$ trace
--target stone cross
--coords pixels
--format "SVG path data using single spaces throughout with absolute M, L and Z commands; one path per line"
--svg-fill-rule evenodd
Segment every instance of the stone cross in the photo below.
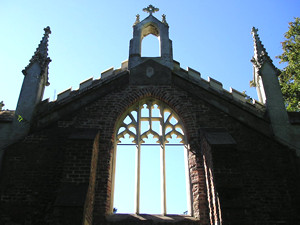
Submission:
M 148 12 L 151 16 L 153 12 L 154 13 L 158 11 L 159 11 L 159 9 L 154 7 L 153 5 L 149 5 L 148 7 L 143 9 L 143 11 L 147 12 L 147 14 Z

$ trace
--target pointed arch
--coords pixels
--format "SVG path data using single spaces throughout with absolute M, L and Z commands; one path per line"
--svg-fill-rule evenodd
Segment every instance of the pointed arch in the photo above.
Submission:
M 150 56 L 159 57 L 162 55 L 162 51 L 161 47 L 160 38 L 161 32 L 159 27 L 158 24 L 157 24 L 153 22 L 149 22 L 144 25 L 141 30 L 140 37 L 141 42 L 140 44 L 141 46 L 140 51 L 140 55 L 143 57 L 148 57 Z M 152 46 L 157 46 L 157 43 L 153 43 L 157 41 L 158 41 L 158 47 L 158 51 L 155 55 L 152 47 L 152 51 L 150 48 L 150 53 L 151 51 L 152 55 L 147 55 L 147 53 L 145 54 L 144 52 L 146 48 L 144 47 L 148 47 L 148 53 L 149 51 L 150 46 Z M 150 41 L 151 42 L 150 45 L 146 46 L 144 46 L 148 44 L 144 42 Z M 155 49 L 157 49 L 156 47 L 153 48 Z M 157 40 L 154 39 L 158 38 L 157 39 Z
M 141 56 L 144 57 L 159 57 L 161 56 L 160 43 L 160 39 L 159 35 L 158 37 L 152 34 L 148 34 L 150 35 L 145 36 L 142 41 L 141 44 Z
M 133 213 L 137 214 L 141 213 L 162 214 L 187 214 L 192 215 L 192 210 L 190 184 L 190 179 L 188 165 L 188 146 L 185 129 L 181 120 L 174 110 L 164 103 L 154 98 L 147 98 L 141 100 L 133 105 L 122 115 L 117 123 L 115 134 L 115 145 L 113 157 L 113 176 L 111 204 L 111 212 L 116 211 L 117 206 L 114 205 L 117 194 L 125 189 L 125 183 L 129 184 L 128 190 L 135 189 L 134 200 L 126 199 L 126 206 L 130 205 L 130 209 L 126 211 L 121 210 L 120 213 Z M 145 183 L 141 184 L 141 179 L 144 181 L 148 179 L 154 179 L 152 190 L 156 189 L 160 190 L 160 197 L 157 197 L 157 192 L 151 198 L 152 203 L 156 198 L 156 204 L 160 204 L 160 210 L 160 212 L 149 210 L 141 207 L 141 203 L 145 197 L 141 193 L 144 189 Z M 180 185 L 182 190 L 185 192 L 181 197 L 181 201 L 185 201 L 183 208 L 178 210 L 174 209 L 167 210 L 167 207 L 174 205 L 174 202 L 170 201 L 172 193 L 166 193 Z M 120 177 L 126 177 L 131 183 L 118 181 L 119 172 L 124 174 Z M 119 154 L 124 155 L 126 163 L 120 161 Z M 176 174 L 172 174 L 172 170 L 180 168 L 181 172 Z M 126 197 L 133 196 L 132 192 L 127 191 Z M 153 175 L 145 177 L 150 170 Z M 136 163 L 133 173 L 132 162 Z M 132 183 L 132 178 L 134 172 L 134 185 L 133 187 Z M 125 174 L 127 169 L 132 175 Z M 177 201 L 180 197 L 173 194 Z M 118 169 L 120 165 L 124 165 L 122 169 Z M 123 189 L 118 189 L 121 184 Z M 174 182 L 173 183 L 171 177 L 173 177 Z M 150 160 L 152 164 L 148 164 Z M 182 181 L 176 183 L 180 179 Z M 154 207 L 159 208 L 157 205 Z

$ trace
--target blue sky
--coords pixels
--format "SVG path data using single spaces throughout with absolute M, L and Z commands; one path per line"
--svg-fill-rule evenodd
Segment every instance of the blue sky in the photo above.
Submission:
M 117 0 L 106 1 L 52 0 L 47 1 L 31 0 L 25 1 L 21 0 L 7 1 L 1 0 L 0 5 L 0 25 L 1 29 L 0 42 L 0 101 L 3 100 L 5 104 L 5 109 L 15 109 L 23 79 L 22 69 L 27 65 L 42 37 L 46 26 L 50 26 L 52 31 L 49 42 L 49 55 L 52 60 L 50 64 L 49 75 L 50 86 L 46 88 L 44 97 L 53 100 L 54 95 L 72 86 L 73 90 L 78 88 L 81 81 L 91 77 L 98 79 L 102 71 L 112 67 L 118 68 L 128 57 L 129 42 L 132 37 L 132 26 L 135 20 L 135 15 L 139 13 L 143 20 L 147 15 L 142 9 L 152 3 L 161 10 L 154 15 L 160 20 L 162 14 L 166 14 L 170 29 L 170 38 L 173 42 L 173 51 L 174 59 L 180 62 L 182 68 L 190 67 L 200 72 L 205 80 L 209 76 L 223 83 L 225 89 L 232 87 L 240 91 L 246 90 L 248 95 L 257 99 L 255 90 L 249 87 L 249 82 L 252 78 L 252 65 L 250 61 L 253 54 L 253 47 L 252 38 L 250 33 L 252 26 L 258 27 L 261 38 L 276 66 L 282 68 L 275 56 L 282 53 L 280 41 L 283 41 L 283 35 L 288 29 L 288 22 L 299 16 L 300 0 L 254 0 L 250 1 L 230 0 L 225 1 L 191 0 L 180 1 L 154 0 L 125 1 Z

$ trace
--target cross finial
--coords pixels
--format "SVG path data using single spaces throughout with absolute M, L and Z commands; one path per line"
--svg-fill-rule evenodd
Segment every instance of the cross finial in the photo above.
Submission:
M 147 12 L 147 14 L 148 12 L 151 16 L 153 12 L 154 13 L 158 11 L 159 11 L 159 9 L 154 7 L 153 5 L 149 5 L 148 7 L 143 9 L 143 11 Z

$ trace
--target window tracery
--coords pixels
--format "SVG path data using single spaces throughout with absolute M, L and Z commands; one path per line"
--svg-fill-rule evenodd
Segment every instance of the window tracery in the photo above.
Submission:
M 174 204 L 169 200 L 172 194 L 167 193 L 175 183 L 170 180 L 171 175 L 175 180 L 177 175 L 170 172 L 166 172 L 166 163 L 167 165 L 167 171 L 172 171 L 171 163 L 175 169 L 180 169 L 184 171 L 181 176 L 181 180 L 176 187 L 181 185 L 181 189 L 185 189 L 184 198 L 186 202 L 180 212 L 171 212 L 173 214 L 186 214 L 191 215 L 191 209 L 190 186 L 188 170 L 188 156 L 187 143 L 183 124 L 175 112 L 165 104 L 155 99 L 146 99 L 137 103 L 128 110 L 121 118 L 116 130 L 116 145 L 114 157 L 114 168 L 118 167 L 118 164 L 117 151 L 124 151 L 118 154 L 123 155 L 125 150 L 121 150 L 121 147 L 132 148 L 128 153 L 132 157 L 135 153 L 135 160 L 127 163 L 135 162 L 135 191 L 134 208 L 132 213 L 149 213 L 148 211 L 144 212 L 145 209 L 141 208 L 141 192 L 144 193 L 141 189 L 144 184 L 141 185 L 141 172 L 145 166 L 141 170 L 141 165 L 153 165 L 153 168 L 147 168 L 156 172 L 157 162 L 160 161 L 159 169 L 161 174 L 155 174 L 161 177 L 159 183 L 160 188 L 160 213 L 165 215 L 170 213 L 166 206 Z M 150 161 L 152 156 L 148 153 L 156 155 L 153 164 L 147 164 L 145 160 Z M 172 162 L 172 154 L 179 162 Z M 114 183 L 112 189 L 116 189 Z M 176 148 L 181 149 L 176 152 Z M 166 160 L 166 154 L 169 159 Z M 167 189 L 167 181 L 169 185 Z M 114 205 L 112 208 L 118 207 Z M 115 169 L 113 170 L 118 172 L 119 171 Z

